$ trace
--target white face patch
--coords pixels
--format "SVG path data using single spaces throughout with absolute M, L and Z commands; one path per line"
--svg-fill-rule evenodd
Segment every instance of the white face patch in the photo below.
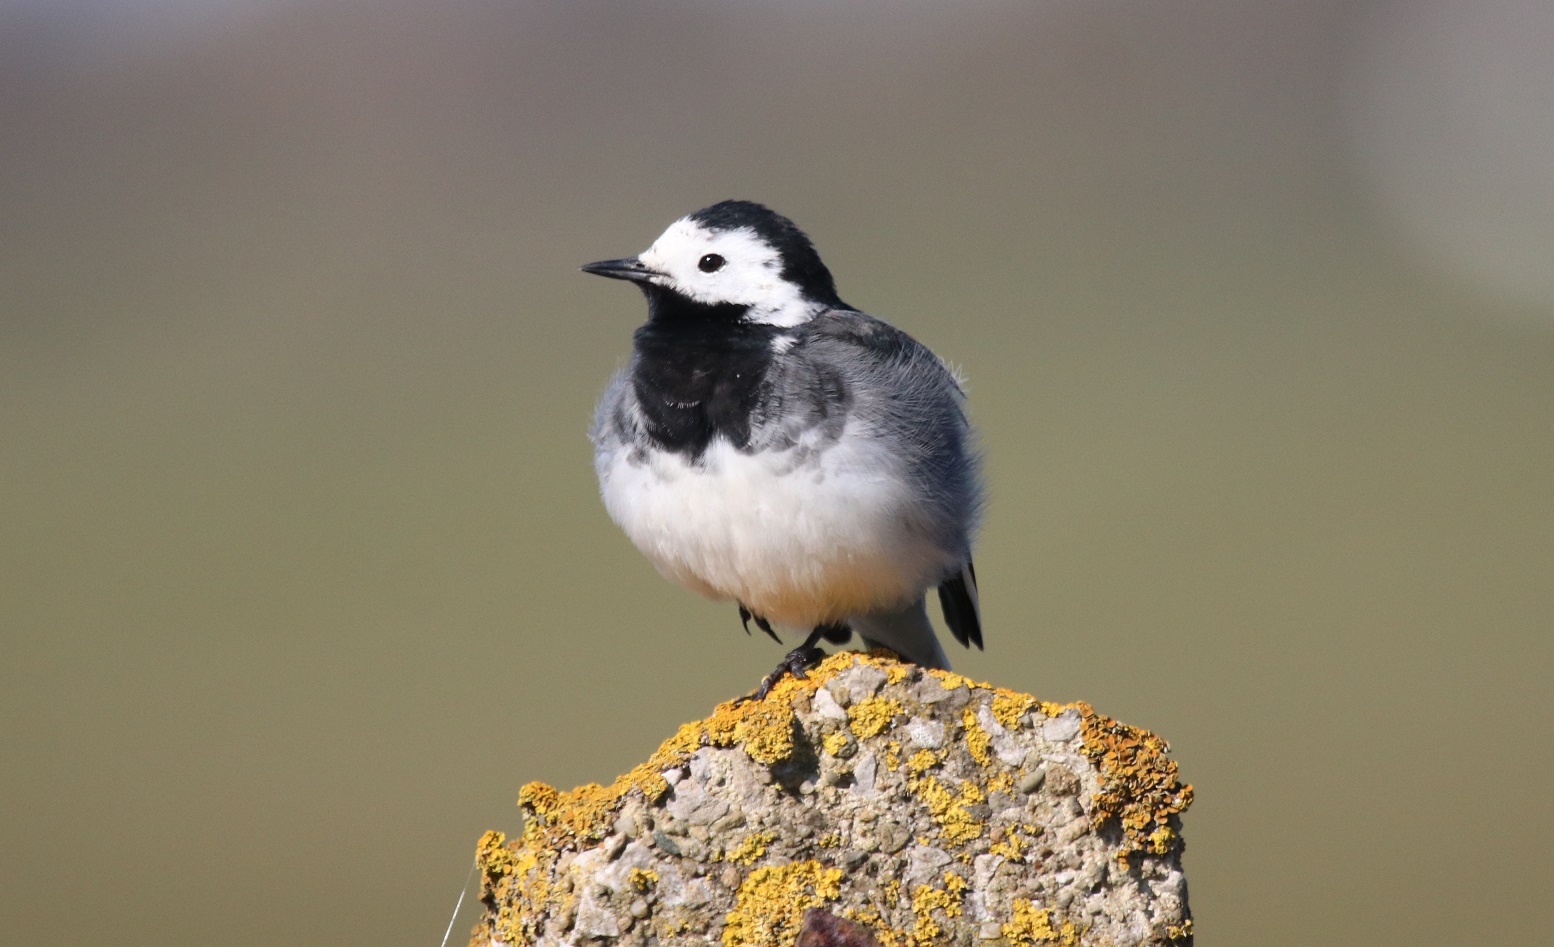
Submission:
M 650 280 L 693 300 L 710 305 L 731 304 L 748 307 L 748 321 L 784 327 L 801 325 L 825 309 L 825 304 L 806 298 L 798 285 L 781 278 L 782 261 L 776 249 L 749 229 L 712 231 L 685 217 L 671 225 L 638 260 L 660 275 Z M 723 264 L 710 272 L 702 271 L 701 261 L 710 254 L 722 258 Z

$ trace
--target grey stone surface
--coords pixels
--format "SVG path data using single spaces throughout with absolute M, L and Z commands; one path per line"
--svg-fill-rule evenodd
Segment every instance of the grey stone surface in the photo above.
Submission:
M 809 907 L 863 927 L 887 947 L 1191 943 L 1178 814 L 1191 800 L 1158 738 L 1099 716 L 1084 705 L 1061 707 L 879 657 L 835 655 L 803 681 L 786 681 L 760 704 L 724 705 L 708 720 L 685 727 L 650 760 L 609 787 L 582 787 L 566 794 L 536 783 L 524 788 L 525 835 L 513 842 L 489 832 L 481 847 L 487 913 L 473 934 L 475 944 L 794 945 Z
M 1048 719 L 1042 724 L 1043 736 L 1048 742 L 1059 743 L 1069 742 L 1079 735 L 1081 728 L 1081 716 L 1077 710 L 1070 708 L 1057 716 Z

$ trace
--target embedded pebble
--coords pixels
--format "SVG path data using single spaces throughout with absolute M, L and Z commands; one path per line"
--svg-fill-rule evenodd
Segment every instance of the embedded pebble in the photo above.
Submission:
M 835 699 L 828 688 L 817 688 L 812 702 L 814 711 L 820 719 L 834 721 L 845 721 L 847 717 L 847 712 Z
M 894 821 L 882 821 L 875 827 L 875 834 L 878 850 L 886 854 L 894 854 L 902 850 L 912 838 L 912 831 L 906 826 Z
M 1047 719 L 1042 728 L 1043 737 L 1050 742 L 1061 743 L 1070 741 L 1079 735 L 1082 727 L 1082 719 L 1078 710 L 1070 708 L 1057 716 Z
M 1054 796 L 1072 796 L 1079 791 L 1080 783 L 1076 774 L 1066 766 L 1058 763 L 1049 763 L 1042 768 L 1046 773 L 1046 787 Z
M 848 693 L 854 703 L 870 698 L 880 690 L 889 677 L 884 670 L 870 664 L 858 664 L 849 676 Z
M 993 713 L 990 705 L 983 705 L 978 709 L 977 720 L 987 734 L 996 757 L 1007 766 L 1017 768 L 1022 765 L 1031 749 L 1022 736 L 1003 727 Z
M 903 881 L 909 889 L 914 889 L 939 877 L 943 869 L 952 863 L 953 857 L 941 849 L 918 844 L 910 847 L 906 852 L 907 866 Z
M 834 702 L 843 707 L 849 706 L 852 700 L 850 690 L 847 684 L 840 676 L 830 680 L 821 688 L 829 693 Z
M 594 890 L 585 893 L 578 903 L 573 924 L 574 930 L 585 936 L 599 938 L 618 938 L 622 933 L 620 920 L 609 908 L 607 903 Z
M 913 700 L 918 703 L 931 706 L 949 699 L 953 689 L 946 688 L 937 677 L 925 676 L 912 690 L 911 695 Z
M 859 755 L 853 765 L 854 790 L 862 797 L 872 796 L 875 792 L 878 762 L 876 757 L 872 750 Z
M 711 794 L 694 783 L 687 783 L 682 790 L 677 792 L 665 805 L 670 816 L 691 825 L 708 825 L 728 814 L 732 808 L 729 801 Z
M 923 718 L 914 718 L 906 725 L 905 730 L 908 740 L 918 747 L 928 749 L 938 749 L 944 746 L 946 738 L 947 729 L 942 722 Z

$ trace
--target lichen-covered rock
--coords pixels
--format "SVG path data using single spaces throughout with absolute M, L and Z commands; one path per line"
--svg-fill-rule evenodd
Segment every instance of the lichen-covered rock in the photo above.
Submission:
M 527 828 L 516 842 L 489 831 L 478 848 L 486 913 L 474 932 L 473 945 L 646 944 L 792 947 L 811 907 L 868 928 L 881 947 L 1187 944 L 1192 940 L 1178 818 L 1192 800 L 1162 739 L 1097 714 L 1086 704 L 1059 705 L 871 654 L 832 655 L 802 680 L 784 680 L 765 701 L 721 705 L 709 719 L 684 726 L 649 759 L 608 787 L 589 785 L 565 793 L 534 782 L 520 792 Z

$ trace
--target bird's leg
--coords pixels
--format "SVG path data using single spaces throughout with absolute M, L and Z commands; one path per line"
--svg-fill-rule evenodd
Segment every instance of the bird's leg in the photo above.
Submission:
M 749 636 L 749 623 L 753 619 L 757 627 L 780 644 L 780 640 L 767 619 L 752 612 L 741 602 L 738 607 L 740 616 L 745 633 Z
M 814 632 L 829 642 L 838 645 L 847 643 L 852 637 L 852 629 L 846 623 L 837 623 L 818 626 Z
M 836 643 L 843 643 L 851 637 L 851 630 L 847 625 L 839 623 L 817 626 L 799 647 L 787 653 L 773 672 L 766 677 L 756 691 L 749 695 L 736 699 L 736 705 L 749 701 L 763 700 L 777 683 L 789 674 L 800 679 L 806 678 L 806 670 L 824 657 L 824 651 L 816 646 L 821 639 Z

